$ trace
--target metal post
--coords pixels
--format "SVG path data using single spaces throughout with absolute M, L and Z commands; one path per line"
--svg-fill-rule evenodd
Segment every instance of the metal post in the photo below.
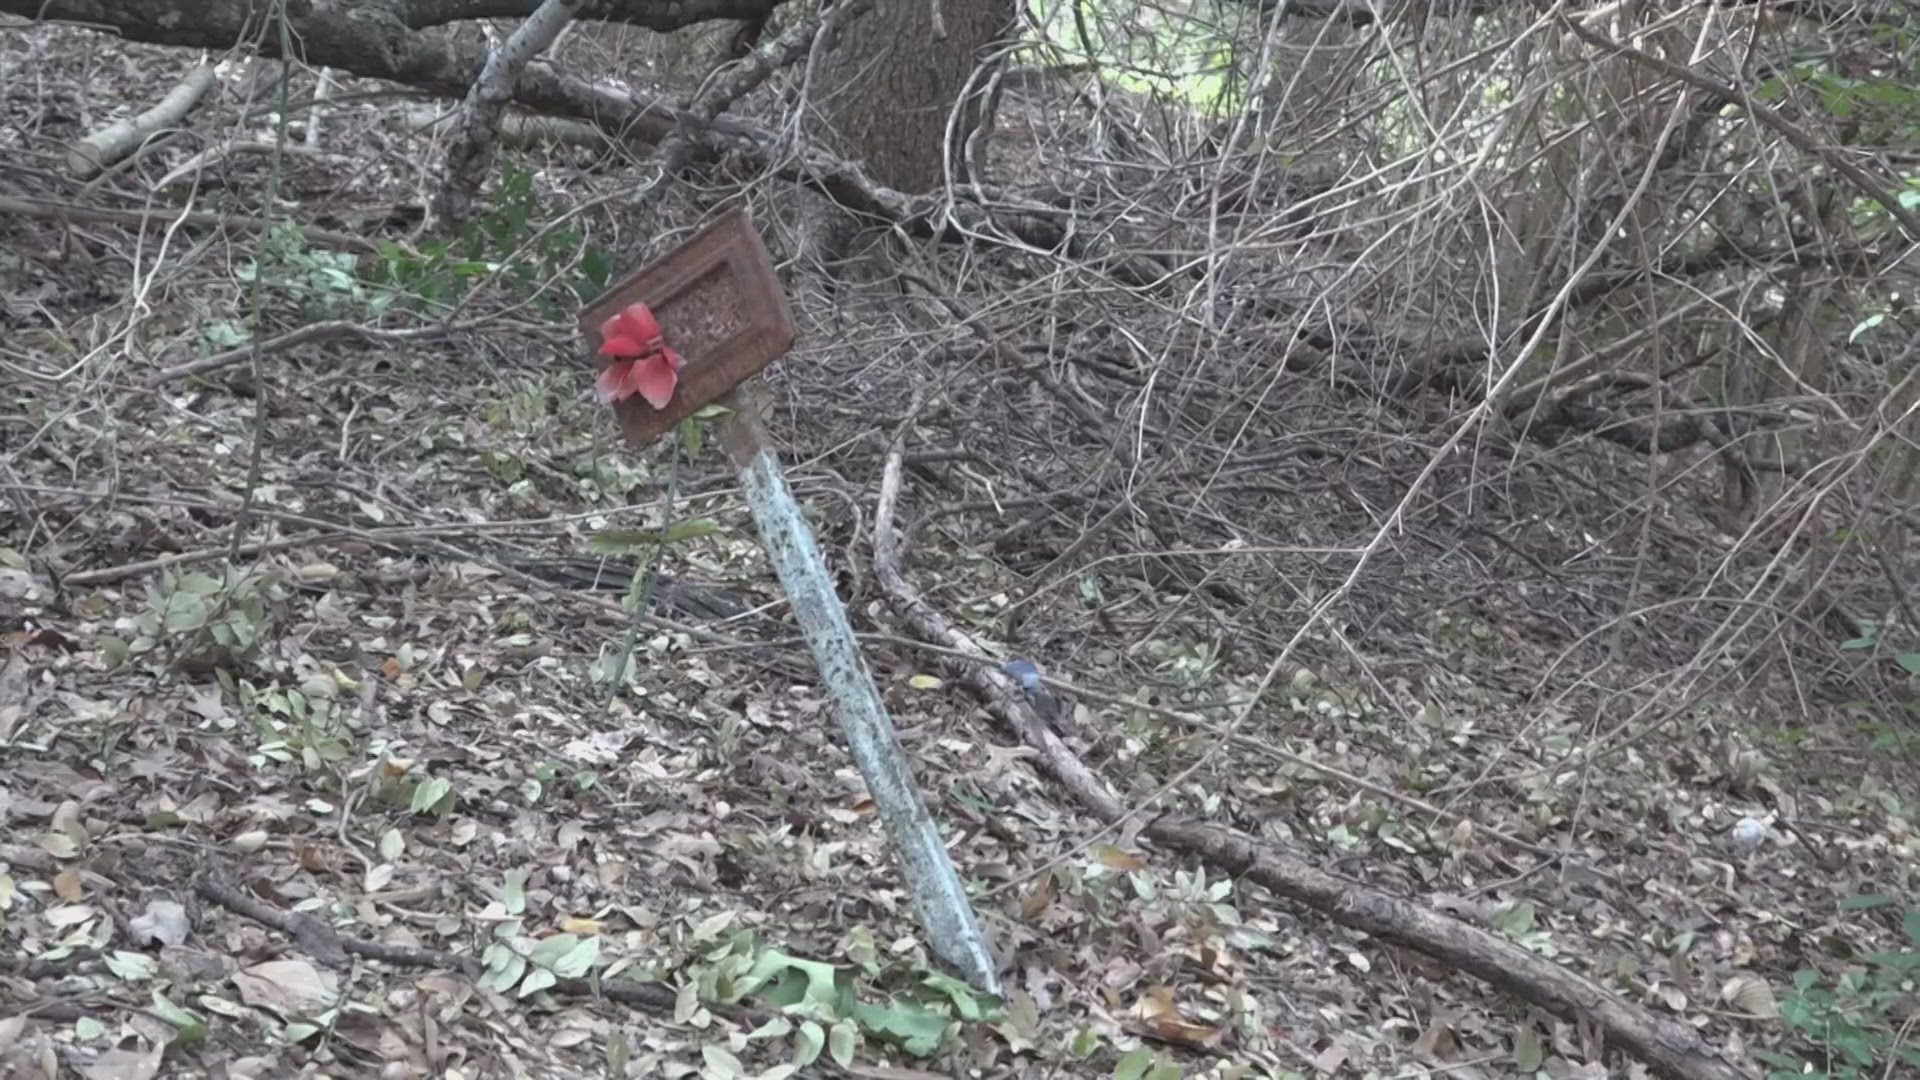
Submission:
M 864 777 L 902 864 L 933 951 L 980 990 L 999 995 L 1001 988 L 989 941 L 978 921 L 936 825 L 920 797 L 881 696 L 859 650 L 848 619 L 807 522 L 786 483 L 772 443 L 759 418 L 753 392 L 757 378 L 729 394 L 724 403 L 733 411 L 722 429 L 722 440 L 737 470 L 761 538 L 838 715 L 854 761 Z

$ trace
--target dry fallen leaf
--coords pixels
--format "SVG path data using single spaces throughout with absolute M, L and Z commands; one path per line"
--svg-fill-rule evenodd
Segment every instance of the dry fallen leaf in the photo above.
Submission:
M 68 903 L 78 902 L 85 893 L 79 873 L 71 869 L 61 871 L 54 876 L 52 883 L 55 894 Z
M 143 946 L 150 943 L 157 943 L 164 946 L 177 947 L 184 944 L 190 927 L 183 906 L 176 902 L 165 900 L 153 900 L 148 903 L 144 913 L 129 920 L 129 927 L 135 944 Z
M 1148 864 L 1143 858 L 1112 845 L 1102 844 L 1094 846 L 1093 852 L 1097 860 L 1104 866 L 1110 869 L 1125 872 L 1144 870 Z
M 148 1080 L 157 1075 L 164 1055 L 165 1044 L 159 1044 L 144 1052 L 138 1052 L 115 1049 L 106 1051 L 81 1071 L 90 1080 Z
M 302 958 L 260 963 L 235 972 L 231 977 L 246 1004 L 258 1008 L 265 1008 L 287 1017 L 313 1015 L 333 1005 L 336 1000 L 335 979 Z
M 1412 1046 L 1416 1055 L 1432 1060 L 1450 1063 L 1457 1055 L 1458 1048 L 1453 1032 L 1447 1024 L 1434 1019 Z
M 1339 1071 L 1352 1052 L 1344 1041 L 1337 1041 L 1327 1047 L 1313 1059 L 1314 1068 L 1323 1075 L 1329 1075 Z
M 1191 1022 L 1181 1016 L 1176 1005 L 1172 988 L 1165 986 L 1156 986 L 1147 990 L 1137 1002 L 1134 1010 L 1143 1034 L 1161 1041 L 1202 1050 L 1210 1050 L 1222 1040 L 1224 1033 L 1221 1029 Z
M 1051 904 L 1055 895 L 1055 882 L 1053 874 L 1047 873 L 1041 875 L 1031 888 L 1023 895 L 1020 905 L 1020 912 L 1023 919 L 1030 921 L 1038 918 Z
M 1720 991 L 1722 1001 L 1751 1016 L 1769 1019 L 1776 1018 L 1779 1014 L 1778 1006 L 1770 984 L 1762 977 L 1749 973 L 1738 973 L 1729 978 Z

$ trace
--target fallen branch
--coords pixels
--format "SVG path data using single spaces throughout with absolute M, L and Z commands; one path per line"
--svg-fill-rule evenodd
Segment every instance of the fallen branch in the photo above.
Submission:
M 176 126 L 199 102 L 214 83 L 214 68 L 202 63 L 188 73 L 157 105 L 135 116 L 117 121 L 78 140 L 66 155 L 69 174 L 79 179 L 89 179 L 124 157 L 161 130 Z
M 1680 1080 L 1750 1080 L 1753 1074 L 1725 1058 L 1687 1024 L 1655 1015 L 1576 973 L 1492 933 L 1341 876 L 1322 871 L 1302 859 L 1228 829 L 1157 814 L 1143 824 L 1138 834 L 1156 843 L 1200 857 L 1216 867 L 1321 912 L 1338 923 L 1425 954 L 1575 1022 L 1594 1024 L 1612 1044 L 1623 1048 L 1662 1075 Z M 1113 826 L 1138 818 L 1049 728 L 982 648 L 953 626 L 906 581 L 896 522 L 903 472 L 903 458 L 897 447 L 887 459 L 874 528 L 874 570 L 892 608 L 924 638 L 982 662 L 949 664 L 950 674 L 984 699 L 1039 756 L 1036 760 L 1093 818 Z
M 369 342 L 399 343 L 428 341 L 474 328 L 480 324 L 435 325 L 403 330 L 384 330 L 345 320 L 329 320 L 299 327 L 261 342 L 244 345 L 216 354 L 163 369 L 148 376 L 145 381 L 149 389 L 184 378 L 207 373 L 246 362 L 254 357 L 285 350 L 308 342 L 353 338 Z
M 244 154 L 267 156 L 282 152 L 301 155 L 345 168 L 358 167 L 351 158 L 341 155 L 323 154 L 312 146 L 292 143 L 282 145 L 259 140 L 237 139 L 224 142 L 200 151 L 170 171 L 153 185 L 154 190 L 159 191 L 183 180 L 196 178 L 199 174 L 215 165 Z
M 593 125 L 579 121 L 515 111 L 503 114 L 499 120 L 498 136 L 503 144 L 521 148 L 545 144 L 599 148 L 608 145 L 608 135 Z M 410 131 L 420 132 L 450 124 L 457 114 L 451 112 L 442 112 L 423 105 L 402 110 L 398 116 Z
M 228 228 L 262 232 L 283 222 L 254 216 L 196 211 L 184 213 L 173 208 L 139 209 L 117 209 L 77 205 L 47 200 L 0 196 L 0 214 L 13 214 L 70 221 L 139 226 L 148 224 L 177 222 L 188 228 Z M 300 232 L 313 246 L 367 254 L 378 254 L 379 247 L 368 238 L 312 227 L 303 227 Z
M 389 5 L 367 3 L 274 6 L 258 2 L 209 4 L 196 0 L 0 0 L 0 11 L 35 20 L 67 20 L 95 27 L 110 26 L 126 41 L 225 51 L 237 40 L 255 41 L 259 56 L 336 69 L 360 77 L 382 79 L 450 96 L 463 97 L 484 68 L 488 52 L 444 32 L 420 29 L 444 23 L 450 3 Z M 513 93 L 514 102 L 529 109 L 588 121 L 619 137 L 655 142 L 673 129 L 678 115 L 665 98 L 637 95 L 569 75 L 542 61 L 529 64 Z M 717 18 L 742 17 L 769 6 L 757 0 L 722 0 L 645 5 L 630 2 L 597 4 L 594 18 L 632 22 L 662 31 Z M 281 56 L 279 34 L 258 35 L 259 20 L 286 17 L 294 55 Z M 722 135 L 751 135 L 751 128 L 722 121 L 714 126 Z M 496 3 L 493 17 L 505 14 Z

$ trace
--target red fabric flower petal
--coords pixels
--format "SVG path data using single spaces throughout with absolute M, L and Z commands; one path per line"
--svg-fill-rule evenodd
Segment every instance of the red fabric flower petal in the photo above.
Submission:
M 631 364 L 631 372 L 626 385 L 656 409 L 664 409 L 672 398 L 677 381 L 677 365 L 669 352 L 662 350 Z
M 638 395 L 657 409 L 664 409 L 671 400 L 683 360 L 677 352 L 666 345 L 658 322 L 645 304 L 636 302 L 605 320 L 601 326 L 602 343 L 599 355 L 617 358 L 596 379 L 596 389 L 604 400 L 616 402 Z
M 604 321 L 601 328 L 602 344 L 599 354 L 622 357 L 637 357 L 660 348 L 662 334 L 659 324 L 645 304 L 635 302 Z
M 632 392 L 621 389 L 627 378 L 627 369 L 633 365 L 634 361 L 628 360 L 619 360 L 604 369 L 598 377 L 595 384 L 596 391 L 604 402 L 615 402 L 621 400 Z
M 624 334 L 605 337 L 598 351 L 599 355 L 621 358 L 631 358 L 639 356 L 645 351 L 640 341 Z

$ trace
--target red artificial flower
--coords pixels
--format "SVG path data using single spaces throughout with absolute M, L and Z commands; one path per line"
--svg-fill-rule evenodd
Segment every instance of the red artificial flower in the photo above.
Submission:
M 665 344 L 658 321 L 644 303 L 635 302 L 605 321 L 601 327 L 602 342 L 598 354 L 615 359 L 599 376 L 596 386 L 603 399 L 615 403 L 637 394 L 656 409 L 664 409 L 672 398 L 683 361 L 677 352 Z

